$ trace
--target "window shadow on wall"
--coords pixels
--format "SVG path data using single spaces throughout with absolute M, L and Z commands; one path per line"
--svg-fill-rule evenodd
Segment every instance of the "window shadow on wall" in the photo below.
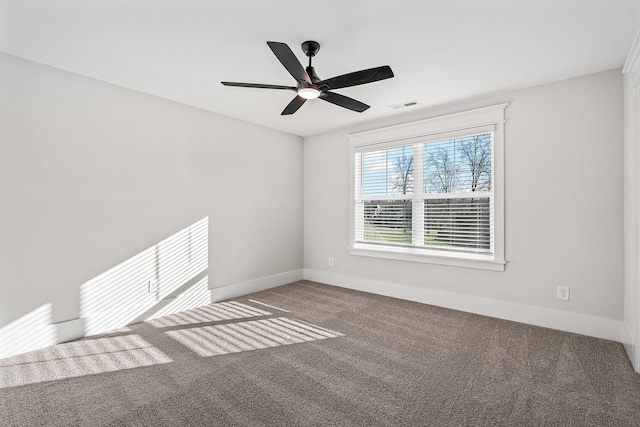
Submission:
M 57 341 L 56 329 L 52 322 L 52 303 L 47 303 L 35 309 L 6 325 L 0 327 L 0 359 L 55 344 Z
M 131 324 L 210 303 L 211 299 L 207 280 L 208 258 L 208 217 L 205 217 L 81 285 L 80 290 L 80 316 L 85 321 L 85 336 L 99 334 Z

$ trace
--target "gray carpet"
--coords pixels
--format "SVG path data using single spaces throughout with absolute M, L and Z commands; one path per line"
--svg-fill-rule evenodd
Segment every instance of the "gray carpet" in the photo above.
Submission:
M 640 376 L 634 373 L 621 344 L 304 281 L 136 325 L 115 332 L 0 360 L 0 426 L 419 426 L 521 426 L 640 426 Z

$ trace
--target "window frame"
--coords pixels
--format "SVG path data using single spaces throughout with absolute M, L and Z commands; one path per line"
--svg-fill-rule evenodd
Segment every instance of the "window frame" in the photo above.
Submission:
M 499 271 L 505 270 L 504 244 L 504 113 L 508 103 L 491 106 L 368 131 L 349 134 L 350 156 L 350 234 L 349 251 L 351 255 L 379 258 Z M 355 159 L 357 153 L 454 138 L 488 132 L 493 134 L 492 164 L 493 180 L 493 211 L 494 215 L 493 234 L 493 254 L 482 254 L 446 251 L 422 248 L 387 246 L 378 244 L 356 243 L 356 221 L 362 220 L 356 217 L 355 201 L 356 195 Z M 417 181 L 414 174 L 414 186 Z

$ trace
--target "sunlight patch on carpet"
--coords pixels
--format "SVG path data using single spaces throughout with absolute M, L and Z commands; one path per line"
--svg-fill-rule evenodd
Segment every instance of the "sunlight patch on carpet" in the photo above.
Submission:
M 199 355 L 205 357 L 262 349 L 344 336 L 344 334 L 302 321 L 282 317 L 203 327 L 164 332 Z
M 147 321 L 148 323 L 157 328 L 187 325 L 192 324 L 211 322 L 215 322 L 238 319 L 271 315 L 272 313 L 237 302 L 233 301 L 215 303 L 160 318 Z
M 250 299 L 247 301 L 254 303 L 271 308 L 280 311 L 289 313 L 291 311 L 283 309 L 273 305 L 267 304 L 266 303 L 251 299 Z
M 0 389 L 10 387 L 116 371 L 172 362 L 170 358 L 138 335 L 120 336 L 78 341 L 58 345 L 0 360 Z

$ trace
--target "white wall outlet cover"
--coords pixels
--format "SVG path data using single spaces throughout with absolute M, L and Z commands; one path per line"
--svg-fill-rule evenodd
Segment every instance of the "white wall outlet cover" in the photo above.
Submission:
M 568 287 L 562 286 L 558 286 L 557 289 L 557 299 L 568 301 L 569 300 L 570 288 Z

